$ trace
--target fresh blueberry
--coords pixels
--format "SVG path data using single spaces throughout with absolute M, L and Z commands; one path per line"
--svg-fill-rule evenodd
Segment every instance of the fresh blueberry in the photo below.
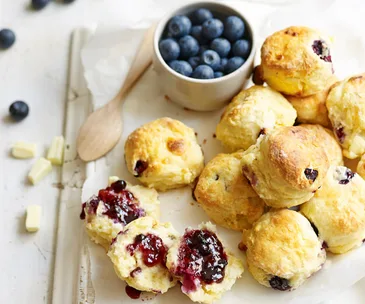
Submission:
M 224 28 L 223 23 L 218 19 L 213 18 L 204 22 L 202 26 L 202 36 L 207 39 L 212 40 L 221 36 L 223 32 Z
M 32 5 L 33 9 L 38 10 L 42 9 L 51 1 L 49 0 L 32 0 Z
M 188 62 L 181 60 L 174 60 L 169 63 L 169 66 L 176 72 L 188 77 L 192 74 L 192 68 Z
M 192 77 L 198 79 L 213 79 L 214 77 L 214 72 L 212 68 L 206 65 L 199 65 L 194 71 L 192 74 Z
M 238 40 L 233 44 L 232 51 L 232 52 L 234 56 L 238 56 L 243 58 L 247 58 L 249 55 L 251 49 L 251 45 L 249 41 L 241 39 L 242 40 Z
M 188 59 L 188 61 L 192 68 L 195 69 L 200 63 L 200 57 L 198 56 L 194 56 L 196 57 L 192 57 Z
M 202 26 L 200 25 L 196 25 L 191 28 L 191 30 L 190 35 L 194 37 L 200 44 L 204 44 L 208 43 L 208 40 L 203 37 L 202 34 Z
M 159 46 L 159 48 L 162 58 L 167 62 L 174 60 L 176 60 L 180 55 L 180 49 L 179 44 L 173 39 L 170 38 L 160 41 Z
M 217 52 L 216 52 L 212 50 L 206 50 L 208 51 L 204 51 L 201 56 L 201 63 L 209 66 L 214 70 L 215 70 L 219 67 L 220 63 L 220 57 Z
M 243 20 L 236 16 L 230 16 L 226 18 L 224 25 L 224 37 L 225 37 L 232 42 L 233 42 L 239 39 L 243 36 L 245 29 L 245 25 L 243 21 Z
M 201 25 L 202 24 L 207 20 L 213 18 L 213 14 L 207 9 L 203 8 L 200 8 L 193 12 L 191 18 L 193 22 L 193 24 Z
M 225 67 L 225 73 L 228 74 L 233 72 L 243 65 L 245 61 L 242 57 L 240 57 L 236 56 L 229 59 Z
M 224 76 L 223 72 L 217 71 L 218 72 L 214 72 L 214 78 L 219 78 Z
M 8 29 L 3 29 L 1 30 L 0 31 L 0 48 L 3 49 L 7 49 L 11 47 L 14 43 L 16 39 L 15 33 L 12 30 Z
M 9 111 L 12 118 L 16 121 L 20 121 L 24 119 L 29 113 L 29 108 L 27 104 L 25 102 L 21 101 L 15 101 L 14 104 L 13 102 L 9 108 Z
M 180 52 L 180 56 L 182 59 L 186 59 L 197 55 L 199 51 L 199 45 L 197 40 L 193 37 L 189 35 L 187 35 L 179 39 Z
M 226 58 L 222 58 L 218 67 L 216 70 L 217 71 L 224 72 L 225 68 L 226 64 L 227 66 L 228 59 Z
M 223 38 L 217 38 L 213 40 L 210 45 L 210 48 L 218 53 L 220 57 L 227 57 L 231 49 L 231 45 L 229 41 L 227 39 Z
M 175 16 L 169 21 L 168 26 L 168 32 L 171 36 L 172 37 L 176 38 L 180 38 L 186 35 L 188 35 L 191 29 L 191 22 L 189 18 L 185 16 L 181 15 L 177 15 L 179 16 Z
M 207 45 L 201 45 L 199 49 L 199 51 L 198 55 L 203 55 L 201 54 L 207 50 L 209 50 L 209 46 Z

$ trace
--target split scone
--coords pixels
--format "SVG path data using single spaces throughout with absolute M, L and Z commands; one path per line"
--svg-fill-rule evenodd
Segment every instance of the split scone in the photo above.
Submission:
M 332 123 L 336 137 L 343 149 L 344 156 L 350 159 L 354 159 L 359 157 L 365 153 L 365 74 L 360 74 L 362 75 L 353 76 L 335 84 L 330 91 L 326 103 L 327 108 L 329 113 L 329 117 Z
M 360 246 L 365 238 L 365 182 L 358 174 L 354 173 L 348 168 L 341 166 L 331 166 L 327 174 L 326 179 L 321 188 L 317 191 L 312 199 L 301 206 L 300 211 L 311 221 L 318 231 L 319 237 L 326 243 L 324 243 L 330 252 L 340 254 Z
M 242 158 L 243 172 L 258 195 L 271 207 L 280 208 L 290 207 L 302 204 L 310 199 L 321 185 L 329 167 L 329 161 L 323 145 L 318 144 L 317 133 L 300 126 L 278 128 L 266 135 L 259 138 L 257 143 L 244 152 Z
M 181 291 L 185 294 L 194 302 L 205 303 L 209 304 L 220 299 L 223 294 L 230 289 L 238 278 L 240 278 L 244 270 L 242 261 L 226 250 L 217 236 L 215 226 L 208 222 L 208 223 L 200 225 L 198 229 L 188 228 L 178 242 L 171 247 L 167 256 L 167 267 L 174 276 L 178 278 L 181 283 Z
M 242 173 L 242 163 L 241 165 L 242 152 L 238 152 L 231 154 L 219 154 L 207 164 L 200 176 L 194 192 L 196 199 L 211 219 L 220 226 L 240 231 L 251 227 L 252 223 L 258 219 L 265 212 L 265 205 L 252 188 L 247 180 Z
M 261 49 L 261 71 L 263 80 L 272 88 L 284 94 L 294 96 L 307 96 L 315 94 L 327 88 L 332 77 L 333 73 L 332 59 L 328 42 L 328 39 L 323 37 L 321 33 L 311 28 L 300 26 L 292 26 L 272 34 L 266 39 Z
M 253 225 L 252 229 L 243 231 L 243 246 L 246 250 L 248 268 L 253 277 L 262 285 L 278 290 L 283 291 L 296 289 L 306 281 L 311 275 L 320 270 L 326 259 L 326 252 L 322 246 L 322 241 L 318 238 L 309 221 L 302 215 L 295 211 L 287 209 L 273 210 L 265 214 Z
M 201 172 L 204 166 L 204 159 L 202 151 L 197 141 L 194 130 L 177 120 L 165 117 L 156 120 L 146 124 L 132 132 L 129 136 L 125 144 L 125 158 L 128 170 L 145 185 L 156 190 L 163 191 L 184 186 L 192 183 Z
M 226 148 L 233 152 L 242 149 L 246 150 L 252 145 L 256 143 L 257 138 L 262 134 L 264 134 L 276 127 L 287 126 L 292 126 L 296 118 L 296 112 L 292 105 L 279 93 L 268 87 L 258 86 L 252 86 L 251 88 L 241 91 L 226 108 L 216 129 L 216 136 Z
M 127 224 L 138 218 L 146 216 L 150 216 L 158 219 L 160 212 L 160 203 L 158 199 L 158 194 L 156 190 L 147 188 L 140 186 L 133 186 L 127 183 L 123 180 L 116 180 L 109 187 L 100 190 L 98 194 L 91 197 L 87 202 L 82 205 L 81 219 L 85 220 L 85 226 L 88 234 L 92 241 L 103 246 L 107 251 L 113 240 L 123 228 Z
M 115 239 L 110 247 L 108 254 L 114 266 L 116 273 L 120 279 L 125 281 L 130 286 L 138 290 L 160 294 L 167 292 L 169 288 L 175 286 L 177 282 L 171 275 L 166 267 L 166 258 L 168 251 L 179 238 L 178 234 L 170 223 L 159 223 L 154 219 L 150 217 L 144 217 L 136 220 L 127 225 L 124 229 Z

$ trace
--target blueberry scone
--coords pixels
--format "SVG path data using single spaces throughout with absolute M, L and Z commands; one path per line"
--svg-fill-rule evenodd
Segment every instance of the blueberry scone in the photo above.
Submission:
M 333 73 L 332 59 L 328 42 L 318 31 L 307 27 L 299 26 L 292 26 L 274 33 L 266 39 L 261 49 L 261 66 L 260 70 L 263 80 L 272 88 L 284 94 L 294 96 L 307 96 L 315 94 L 327 88 Z
M 251 88 L 241 91 L 232 101 L 227 107 L 216 129 L 216 135 L 226 148 L 233 152 L 242 149 L 246 150 L 253 144 L 255 144 L 258 137 L 262 134 L 267 132 L 276 127 L 287 126 L 292 126 L 296 118 L 296 112 L 292 105 L 279 93 L 268 87 L 258 86 L 253 86 Z
M 272 207 L 279 208 L 290 207 L 302 204 L 310 199 L 321 185 L 329 167 L 329 161 L 323 145 L 318 144 L 316 133 L 300 126 L 293 127 L 284 127 L 276 129 L 270 133 L 259 138 L 257 144 L 252 146 L 244 152 L 242 158 L 243 172 L 258 195 L 264 200 L 266 204 Z
M 201 172 L 204 166 L 204 159 L 202 151 L 197 141 L 194 130 L 177 120 L 165 117 L 156 120 L 146 124 L 136 130 L 130 134 L 125 144 L 125 158 L 129 172 L 135 176 L 145 185 L 160 191 L 181 187 L 192 183 Z
M 253 225 L 252 229 L 243 231 L 243 247 L 246 251 L 247 261 L 249 271 L 258 282 L 263 285 L 278 290 L 283 291 L 296 289 L 306 281 L 311 275 L 320 270 L 326 259 L 326 252 L 322 246 L 322 242 L 317 236 L 309 221 L 304 216 L 297 212 L 287 209 L 280 209 L 271 211 L 265 214 Z
M 365 153 L 365 74 L 360 74 L 362 75 L 353 76 L 335 84 L 330 91 L 326 103 L 328 110 L 330 119 L 332 123 L 336 137 L 343 149 L 344 156 L 350 159 L 355 159 Z
M 158 199 L 158 194 L 156 190 L 147 188 L 140 186 L 133 186 L 122 180 L 116 180 L 109 187 L 100 190 L 98 194 L 91 197 L 87 202 L 82 205 L 81 219 L 85 220 L 85 224 L 86 230 L 92 241 L 103 246 L 107 250 L 113 240 L 123 228 L 127 224 L 141 217 L 150 216 L 158 219 L 160 212 L 160 203 Z
M 125 226 L 124 230 L 118 234 L 110 247 L 108 254 L 114 266 L 116 273 L 120 279 L 125 281 L 130 286 L 138 290 L 155 293 L 165 293 L 170 288 L 176 285 L 176 281 L 166 267 L 166 257 L 169 250 L 178 240 L 179 236 L 176 230 L 172 227 L 171 223 L 159 223 L 151 217 L 144 217 L 136 220 Z
M 341 166 L 331 166 L 326 177 L 325 183 L 322 186 L 315 194 L 313 198 L 301 206 L 300 210 L 313 224 L 316 228 L 319 236 L 326 243 L 324 243 L 330 252 L 340 254 L 348 251 L 361 245 L 365 237 L 365 181 L 357 174 L 345 167 Z
M 237 152 L 232 154 L 219 154 L 207 164 L 200 176 L 194 192 L 196 199 L 211 219 L 220 226 L 240 231 L 251 227 L 252 223 L 258 219 L 265 212 L 265 205 L 252 188 L 242 173 L 242 167 L 241 162 L 242 152 Z
M 181 291 L 185 294 L 194 302 L 206 303 L 209 304 L 220 299 L 223 294 L 230 289 L 238 278 L 240 278 L 244 270 L 242 261 L 226 250 L 216 234 L 215 226 L 208 222 L 208 223 L 200 225 L 198 229 L 194 229 L 188 228 L 178 242 L 171 247 L 167 256 L 167 266 L 172 274 L 180 280 L 181 284 Z

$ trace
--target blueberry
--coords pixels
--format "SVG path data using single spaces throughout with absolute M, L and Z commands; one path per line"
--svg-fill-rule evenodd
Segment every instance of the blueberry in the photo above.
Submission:
M 13 102 L 9 108 L 9 111 L 12 118 L 16 121 L 20 121 L 24 119 L 29 113 L 29 108 L 27 104 L 25 102 L 21 101 L 15 101 L 14 104 Z
M 237 56 L 229 59 L 225 67 L 225 73 L 228 74 L 233 72 L 243 65 L 245 61 L 243 58 Z
M 2 29 L 0 32 L 0 48 L 3 49 L 7 49 L 11 47 L 14 43 L 16 39 L 15 34 L 12 30 L 8 29 Z
M 198 55 L 203 55 L 201 54 L 207 50 L 209 50 L 209 46 L 207 45 L 201 45 L 199 49 Z
M 177 59 L 180 55 L 180 49 L 179 44 L 173 39 L 169 38 L 161 41 L 160 40 L 159 47 L 159 48 L 162 58 L 167 62 Z
M 214 70 L 215 70 L 219 67 L 220 63 L 220 57 L 217 52 L 216 52 L 212 50 L 206 50 L 208 51 L 204 51 L 201 56 L 201 63 L 209 66 Z
M 191 22 L 189 18 L 185 16 L 181 15 L 177 15 L 179 16 L 175 16 L 169 21 L 168 26 L 168 32 L 171 36 L 172 37 L 176 38 L 180 38 L 186 35 L 188 35 L 191 29 Z
M 224 25 L 224 37 L 225 37 L 232 42 L 233 42 L 239 39 L 243 36 L 245 29 L 245 25 L 243 21 L 239 17 L 235 16 L 230 16 L 226 18 Z
M 214 78 L 214 72 L 212 68 L 206 65 L 199 65 L 194 71 L 192 74 L 192 77 L 198 79 L 210 79 Z
M 282 291 L 285 291 L 291 289 L 291 287 L 289 284 L 289 280 L 277 276 L 273 276 L 269 281 L 270 286 L 274 289 Z
M 226 64 L 227 66 L 228 59 L 226 58 L 222 58 L 218 67 L 216 70 L 217 71 L 224 72 L 225 68 Z
M 208 43 L 208 40 L 203 37 L 202 34 L 202 26 L 200 25 L 196 25 L 191 28 L 191 30 L 190 35 L 194 37 L 200 44 L 204 44 Z
M 188 59 L 188 61 L 192 68 L 195 69 L 200 63 L 200 57 L 198 56 L 194 56 L 196 57 L 192 57 Z
M 218 53 L 220 57 L 227 57 L 231 49 L 231 45 L 230 43 L 227 39 L 223 38 L 217 38 L 213 40 L 210 45 L 210 48 Z
M 180 53 L 180 58 L 185 59 L 189 58 L 190 57 L 195 56 L 198 54 L 199 50 L 199 45 L 197 40 L 193 37 L 189 35 L 187 35 L 179 39 Z
M 246 58 L 248 57 L 251 49 L 251 45 L 249 41 L 247 40 L 245 40 L 241 39 L 243 40 L 238 40 L 233 44 L 232 51 L 233 55 L 241 57 Z
M 202 24 L 207 20 L 213 18 L 213 14 L 207 9 L 204 8 L 200 8 L 193 12 L 191 17 L 193 24 L 201 25 Z
M 192 73 L 192 68 L 188 62 L 181 60 L 174 60 L 169 63 L 169 66 L 176 72 L 189 77 Z
M 223 72 L 217 71 L 218 72 L 214 72 L 214 78 L 219 78 L 224 76 Z
M 223 28 L 223 23 L 218 19 L 213 18 L 204 22 L 202 26 L 202 36 L 207 39 L 212 40 L 221 36 L 223 32 L 224 26 Z
M 49 0 L 32 0 L 32 5 L 33 9 L 38 10 L 42 9 L 51 1 Z

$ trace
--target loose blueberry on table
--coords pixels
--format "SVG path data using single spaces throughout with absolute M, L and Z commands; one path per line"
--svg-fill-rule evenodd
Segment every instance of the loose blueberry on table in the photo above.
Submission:
M 4 29 L 0 30 L 0 49 L 7 49 L 11 47 L 14 43 L 16 39 L 15 33 L 12 30 L 8 29 Z
M 21 101 L 16 101 L 10 105 L 9 110 L 10 116 L 16 121 L 20 121 L 27 117 L 29 113 L 29 107 L 25 102 Z

